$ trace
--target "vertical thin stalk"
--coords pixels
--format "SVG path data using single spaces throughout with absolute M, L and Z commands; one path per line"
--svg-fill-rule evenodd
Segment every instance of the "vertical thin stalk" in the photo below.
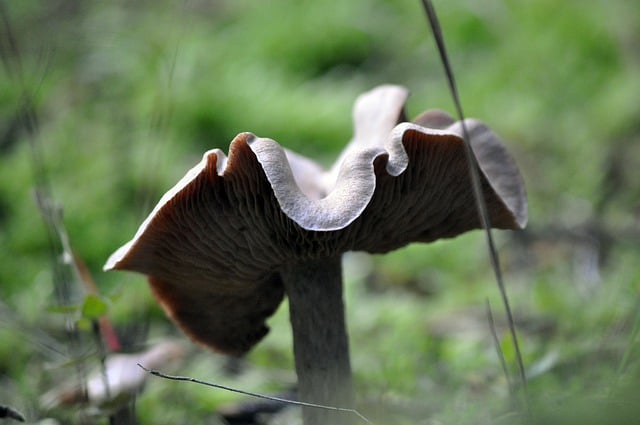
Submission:
M 518 368 L 523 389 L 526 391 L 527 383 L 524 365 L 515 327 L 513 316 L 502 274 L 499 258 L 492 235 L 490 219 L 483 193 L 481 188 L 478 163 L 471 146 L 471 139 L 468 132 L 452 68 L 446 50 L 441 28 L 431 0 L 422 0 L 438 50 L 445 72 L 449 87 L 462 128 L 465 150 L 465 154 L 467 158 L 472 186 L 480 221 L 485 233 L 490 259 L 498 287 L 501 295 L 507 318 L 510 334 L 514 346 Z
M 354 398 L 348 341 L 342 294 L 342 278 L 341 257 L 310 260 L 285 266 L 281 274 L 289 300 L 290 318 L 293 335 L 294 352 L 300 401 L 344 408 L 353 408 Z M 303 406 L 304 425 L 344 425 L 353 423 L 354 417 L 345 413 Z

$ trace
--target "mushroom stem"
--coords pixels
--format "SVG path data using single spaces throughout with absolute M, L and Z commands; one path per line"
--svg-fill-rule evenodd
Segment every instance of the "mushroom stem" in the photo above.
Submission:
M 290 319 L 292 327 L 295 362 L 298 379 L 298 393 L 300 401 L 344 408 L 352 408 L 354 399 L 347 333 L 342 295 L 342 270 L 340 257 L 309 260 L 285 266 L 281 272 L 282 278 L 289 301 Z M 305 425 L 345 425 L 353 422 L 353 418 L 343 412 L 339 412 L 303 406 L 303 420 Z

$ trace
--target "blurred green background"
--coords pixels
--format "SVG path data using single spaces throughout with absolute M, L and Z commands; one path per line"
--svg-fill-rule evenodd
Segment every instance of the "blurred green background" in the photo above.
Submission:
M 76 409 L 41 412 L 37 397 L 56 384 L 78 351 L 88 357 L 95 349 L 88 331 L 80 332 L 80 348 L 70 349 L 54 288 L 59 259 L 52 256 L 47 232 L 33 196 L 41 161 L 55 201 L 61 206 L 71 245 L 93 273 L 117 329 L 132 346 L 146 337 L 180 336 L 152 299 L 142 276 L 100 271 L 107 257 L 130 237 L 161 195 L 211 148 L 225 149 L 236 134 L 248 130 L 329 165 L 351 136 L 351 105 L 359 93 L 383 83 L 403 84 L 410 89 L 409 116 L 431 107 L 455 111 L 420 2 L 405 0 L 250 1 L 246 0 L 123 1 L 23 0 L 1 2 L 0 42 L 3 64 L 0 81 L 0 404 L 12 404 L 34 421 L 50 415 L 64 423 L 109 423 L 105 416 L 82 422 Z M 640 101 L 640 4 L 627 0 L 435 1 L 467 116 L 480 118 L 502 136 L 522 169 L 529 195 L 530 225 L 524 232 L 496 234 L 528 374 L 533 418 L 541 423 L 593 423 L 624 414 L 640 383 L 640 266 Z M 485 300 L 491 301 L 502 346 L 511 374 L 516 377 L 515 359 L 482 233 L 478 232 L 426 246 L 412 246 L 385 256 L 349 255 L 345 260 L 348 314 L 354 370 L 362 412 L 377 423 L 512 423 L 519 418 L 502 371 L 485 312 Z M 284 305 L 270 322 L 272 331 L 231 375 L 227 358 L 196 348 L 179 373 L 251 390 L 277 394 L 295 383 L 287 311 Z M 140 424 L 218 423 L 218 407 L 247 399 L 234 394 L 155 379 L 136 402 Z M 31 103 L 38 119 L 34 132 L 25 128 L 24 110 Z M 286 413 L 268 417 L 268 423 L 299 423 Z

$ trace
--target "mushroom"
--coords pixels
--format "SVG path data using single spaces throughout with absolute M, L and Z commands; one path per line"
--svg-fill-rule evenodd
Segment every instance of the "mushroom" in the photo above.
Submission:
M 354 107 L 354 137 L 328 172 L 311 160 L 287 150 L 270 139 L 242 132 L 231 142 L 228 159 L 219 148 L 206 152 L 202 160 L 165 194 L 131 240 L 109 257 L 104 270 L 128 270 L 148 274 L 151 290 L 166 312 L 191 338 L 215 350 L 234 355 L 246 354 L 268 331 L 265 320 L 274 313 L 286 294 L 289 304 L 299 396 L 302 401 L 351 408 L 354 401 L 342 292 L 341 257 L 346 251 L 387 252 L 414 242 L 430 242 L 482 227 L 475 206 L 463 144 L 461 124 L 442 111 L 427 111 L 412 122 L 405 122 L 404 106 L 409 92 L 401 86 L 384 85 L 359 96 Z M 493 228 L 520 229 L 527 223 L 527 204 L 523 182 L 515 163 L 498 138 L 489 128 L 474 119 L 465 121 L 481 173 L 481 183 Z M 305 407 L 302 414 L 306 425 L 350 423 L 345 414 Z

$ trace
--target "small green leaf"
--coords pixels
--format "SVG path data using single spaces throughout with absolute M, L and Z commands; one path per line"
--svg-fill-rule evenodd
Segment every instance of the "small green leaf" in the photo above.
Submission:
M 106 314 L 109 308 L 108 302 L 104 299 L 96 295 L 90 294 L 86 296 L 82 306 L 82 317 L 89 319 L 96 319 Z
M 510 335 L 506 331 L 500 343 L 502 353 L 507 364 L 513 364 L 516 360 L 516 356 L 515 347 L 512 340 Z
M 85 317 L 80 317 L 76 322 L 76 326 L 78 330 L 83 331 L 90 331 L 92 328 L 92 320 Z

